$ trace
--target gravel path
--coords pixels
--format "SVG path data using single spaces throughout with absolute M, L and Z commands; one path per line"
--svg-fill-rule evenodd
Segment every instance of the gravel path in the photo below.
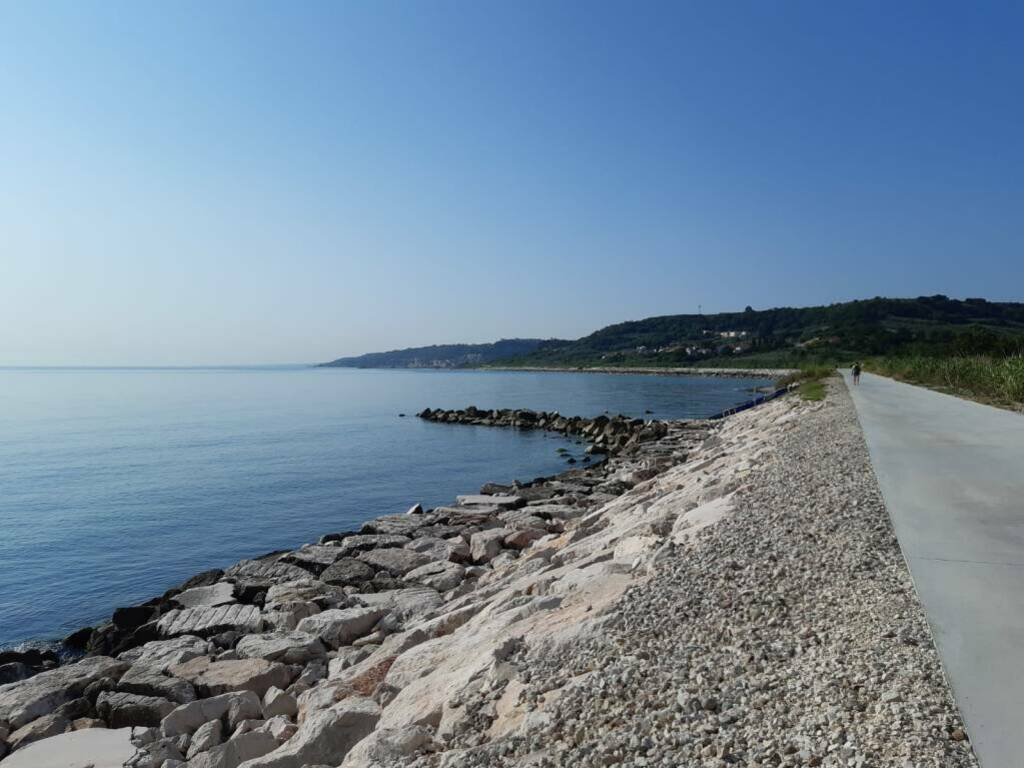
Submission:
M 807 413 L 776 443 L 775 459 L 755 468 L 735 498 L 736 511 L 660 561 L 651 579 L 632 587 L 606 618 L 604 635 L 555 653 L 526 649 L 512 659 L 526 685 L 521 695 L 531 706 L 529 727 L 500 742 L 479 747 L 483 734 L 466 731 L 448 746 L 470 749 L 442 757 L 444 766 L 538 765 L 543 766 L 894 766 L 912 768 L 977 765 L 951 697 L 927 625 L 886 513 L 849 395 L 842 382 L 832 382 L 824 405 Z M 470 706 L 491 709 L 498 696 L 485 693 Z

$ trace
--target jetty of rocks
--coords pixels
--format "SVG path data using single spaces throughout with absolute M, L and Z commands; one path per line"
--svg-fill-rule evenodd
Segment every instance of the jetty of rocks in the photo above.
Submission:
M 483 410 L 470 406 L 464 409 L 455 410 L 433 409 L 428 408 L 416 415 L 420 418 L 434 422 L 486 426 L 509 427 L 521 429 L 539 429 L 583 438 L 591 442 L 586 452 L 615 454 L 635 449 L 641 444 L 662 439 L 669 433 L 669 422 L 626 417 L 622 415 L 611 416 L 601 415 L 594 418 L 565 417 L 556 412 L 535 411 L 526 409 L 505 409 Z M 674 421 L 675 428 L 699 430 L 707 429 L 704 421 Z
M 489 484 L 442 507 L 379 517 L 355 530 L 327 533 L 319 541 L 198 575 L 153 601 L 116 610 L 110 622 L 75 634 L 87 656 L 61 666 L 46 658 L 8 659 L 14 679 L 0 687 L 0 768 L 77 765 L 147 768 L 454 768 L 473 766 L 762 766 L 973 765 L 973 758 L 888 522 L 845 393 L 834 388 L 824 405 L 783 398 L 720 421 L 641 422 L 623 418 L 574 419 L 523 411 L 427 411 L 432 421 L 547 428 L 604 445 L 605 460 L 527 483 Z

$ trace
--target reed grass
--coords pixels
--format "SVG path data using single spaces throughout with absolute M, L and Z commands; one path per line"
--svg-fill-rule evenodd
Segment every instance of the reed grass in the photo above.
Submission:
M 1021 409 L 1024 405 L 1024 356 L 1016 355 L 1003 358 L 980 356 L 926 357 L 920 356 L 875 358 L 868 361 L 865 365 L 869 370 L 909 382 L 942 389 L 960 395 Z

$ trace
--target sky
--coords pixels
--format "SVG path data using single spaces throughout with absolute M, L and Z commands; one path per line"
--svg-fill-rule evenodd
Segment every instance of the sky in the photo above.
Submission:
M 557 0 L 358 2 L 0 2 L 0 365 L 164 365 L 308 362 L 398 347 L 516 337 L 578 337 L 610 323 L 664 314 L 810 305 L 875 296 L 946 295 L 1024 301 L 1024 5 L 1018 2 L 561 2 Z

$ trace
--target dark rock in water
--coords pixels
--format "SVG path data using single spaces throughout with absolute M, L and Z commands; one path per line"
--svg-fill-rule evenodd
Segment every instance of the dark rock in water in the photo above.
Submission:
M 154 610 L 152 606 L 133 606 L 131 607 L 123 607 L 115 609 L 112 617 L 112 621 L 115 627 L 120 630 L 125 630 L 134 629 L 148 622 L 153 618 Z
M 87 646 L 89 639 L 93 632 L 93 627 L 84 627 L 69 635 L 63 640 L 63 644 L 68 648 L 74 650 L 84 650 Z
M 58 663 L 59 659 L 57 655 L 54 651 L 49 649 L 43 650 L 35 648 L 30 648 L 23 651 L 8 651 L 0 652 L 0 664 L 5 664 L 13 662 L 18 662 L 31 667 L 40 667 L 47 662 Z
M 573 457 L 569 457 L 566 463 L 571 465 L 572 464 L 576 464 L 577 460 Z
M 24 680 L 32 676 L 36 672 L 31 667 L 21 662 L 10 662 L 5 664 L 0 665 L 0 685 L 3 685 Z
M 397 415 L 401 418 L 403 418 L 407 415 L 404 413 L 400 413 Z
M 219 569 L 212 569 L 198 574 L 192 577 L 180 585 L 179 589 L 182 591 L 197 587 L 210 586 L 220 581 L 224 574 L 224 571 Z
M 376 572 L 370 565 L 354 558 L 345 557 L 340 559 L 327 568 L 320 576 L 320 580 L 325 583 L 337 586 L 345 586 L 357 584 L 373 579 Z

